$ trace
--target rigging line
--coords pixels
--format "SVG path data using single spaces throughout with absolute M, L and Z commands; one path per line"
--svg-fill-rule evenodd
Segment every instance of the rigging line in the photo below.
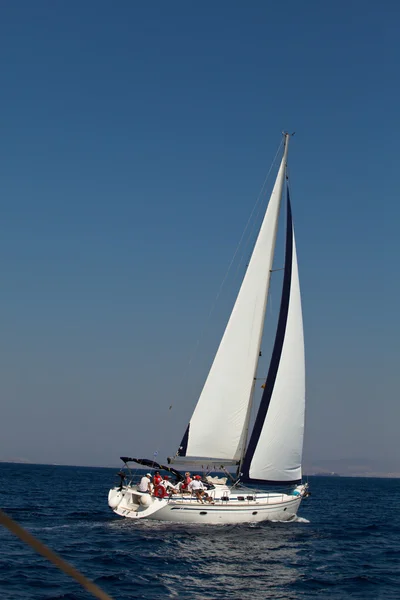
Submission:
M 284 139 L 282 138 L 273 160 L 271 164 L 255 203 L 249 217 L 237 246 L 221 284 L 209 314 L 210 317 L 215 307 L 215 305 L 220 295 L 231 268 L 241 246 L 247 230 L 253 217 L 255 211 L 258 207 L 257 217 L 255 220 L 243 249 L 243 254 L 250 241 L 262 207 L 258 206 L 262 197 L 264 194 L 266 185 L 279 153 L 284 142 Z M 236 273 L 243 260 L 243 255 L 238 266 Z
M 254 232 L 259 224 L 259 217 L 263 207 L 262 203 L 260 203 L 258 209 L 257 213 L 253 221 L 253 224 L 249 233 L 246 241 L 243 246 L 243 250 L 242 255 L 237 265 L 235 272 L 233 276 L 233 279 L 236 283 L 236 279 L 242 264 L 245 257 L 245 252 L 248 247 L 251 246 L 248 255 L 246 268 L 244 272 L 246 271 L 249 262 L 256 242 L 256 236 L 254 236 Z
M 75 580 L 92 595 L 100 600 L 112 600 L 111 597 L 94 583 L 87 578 L 74 567 L 22 527 L 15 521 L 0 509 L 0 525 L 2 525 L 41 555 L 48 560 L 53 563 L 56 567 Z
M 235 279 L 243 262 L 245 255 L 245 251 L 247 247 L 251 244 L 250 254 L 248 260 L 249 261 L 257 239 L 253 239 L 254 230 L 255 231 L 259 225 L 259 218 L 260 214 L 263 209 L 262 203 L 259 203 L 260 198 L 265 194 L 265 186 L 272 169 L 276 162 L 277 157 L 282 145 L 284 142 L 284 138 L 282 138 L 281 143 L 278 148 L 277 152 L 274 158 L 269 171 L 265 179 L 262 187 L 258 197 L 256 203 L 250 216 L 244 232 L 241 239 L 242 240 L 245 232 L 250 220 L 251 220 L 258 203 L 259 204 L 256 216 L 253 221 L 253 224 L 245 242 L 243 248 L 243 252 L 235 271 L 233 279 Z
M 249 217 L 233 255 L 221 283 L 208 315 L 204 326 L 189 358 L 188 367 L 190 366 L 195 356 L 201 340 L 202 340 L 204 333 L 210 318 L 214 310 L 230 271 L 241 246 L 247 230 L 257 207 L 263 194 L 268 180 L 285 139 L 282 138 L 272 162 L 268 171 Z M 186 367 L 185 376 L 187 376 L 188 369 Z M 250 237 L 246 243 L 247 247 Z M 251 234 L 254 228 L 254 224 L 251 232 Z M 259 209 L 258 216 L 260 211 L 260 207 Z M 242 258 L 240 262 L 244 259 Z

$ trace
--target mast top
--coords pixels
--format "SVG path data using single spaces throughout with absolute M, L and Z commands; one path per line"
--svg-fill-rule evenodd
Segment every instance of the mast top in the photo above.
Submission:
M 294 132 L 290 134 L 290 133 L 286 131 L 282 131 L 282 135 L 284 136 L 285 140 L 285 145 L 291 136 L 292 138 L 295 134 L 295 132 Z

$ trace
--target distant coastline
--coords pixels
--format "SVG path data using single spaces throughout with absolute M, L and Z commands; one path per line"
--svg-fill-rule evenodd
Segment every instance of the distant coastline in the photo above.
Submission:
M 374 458 L 359 458 L 351 459 L 343 458 L 341 459 L 325 459 L 306 461 L 303 471 L 309 475 L 318 476 L 362 477 L 377 478 L 400 478 L 400 461 L 396 460 L 389 460 Z
M 56 467 L 54 466 L 67 467 L 88 468 L 111 469 L 120 469 L 120 464 L 110 465 L 103 465 L 81 464 L 53 463 L 41 462 L 37 462 L 28 460 L 16 459 L 0 459 L 0 464 L 7 464 L 39 466 L 49 466 Z
M 355 459 L 338 459 L 340 460 L 329 459 L 306 464 L 303 471 L 305 477 L 350 477 L 373 478 L 388 478 L 386 479 L 400 478 L 400 465 L 394 464 L 389 465 L 374 459 L 369 460 L 365 459 L 353 460 Z M 121 468 L 119 463 L 105 465 L 50 463 L 32 461 L 24 458 L 6 458 L 0 460 L 0 464 L 31 465 L 70 467 L 117 469 Z M 329 466 L 333 467 L 337 467 L 329 469 Z
M 335 474 L 318 472 L 319 473 L 305 473 L 304 476 L 307 477 L 325 477 L 358 478 L 372 478 L 393 479 L 400 478 L 400 473 L 383 473 L 379 472 L 357 473 L 333 473 Z

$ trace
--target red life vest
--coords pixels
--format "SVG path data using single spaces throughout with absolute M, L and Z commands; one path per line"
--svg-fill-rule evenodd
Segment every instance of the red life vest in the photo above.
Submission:
M 164 498 L 167 494 L 167 492 L 164 486 L 162 485 L 157 485 L 154 490 L 154 496 L 158 498 Z
M 181 489 L 187 489 L 189 484 L 192 480 L 190 476 L 186 476 L 181 486 Z
M 154 486 L 158 486 L 161 482 L 162 480 L 161 476 L 157 475 L 159 476 L 154 476 L 153 478 L 153 482 Z

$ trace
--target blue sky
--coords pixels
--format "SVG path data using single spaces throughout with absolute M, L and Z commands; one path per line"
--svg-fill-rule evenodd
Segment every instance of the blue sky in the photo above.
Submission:
M 247 4 L 240 2 L 171 3 L 22 1 L 2 4 L 0 24 L 1 84 L 0 207 L 1 304 L 2 308 L 0 458 L 24 457 L 34 461 L 85 464 L 114 464 L 120 454 L 164 455 L 174 452 L 189 418 L 232 305 L 236 281 L 226 287 L 210 320 L 207 316 L 280 141 L 281 130 L 297 131 L 290 148 L 290 171 L 303 300 L 307 364 L 306 462 L 317 458 L 400 457 L 398 441 L 399 401 L 399 185 L 395 173 L 399 133 L 398 24 L 400 9 L 397 2 L 274 3 L 256 0 Z M 203 336 L 189 368 L 188 361 L 203 330 Z

